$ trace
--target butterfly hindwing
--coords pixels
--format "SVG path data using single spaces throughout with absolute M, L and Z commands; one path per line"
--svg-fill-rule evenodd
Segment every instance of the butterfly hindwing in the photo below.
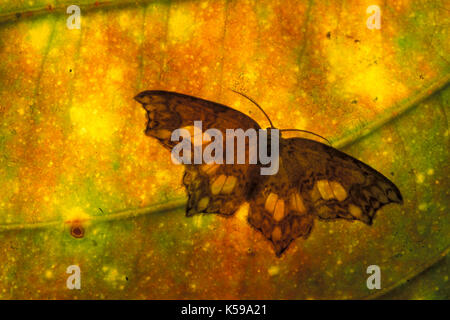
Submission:
M 255 175 L 256 171 L 246 165 L 240 165 L 228 166 L 216 164 L 205 164 L 201 165 L 187 165 L 183 179 L 183 183 L 187 190 L 189 198 L 185 215 L 190 216 L 200 213 L 216 213 L 228 216 L 234 213 L 246 199 L 253 188 L 254 181 L 258 178 Z
M 277 174 L 270 176 L 266 176 L 255 189 L 250 201 L 248 220 L 251 226 L 258 230 L 273 244 L 276 255 L 280 256 L 283 251 L 289 246 L 291 242 L 299 237 L 307 238 L 313 226 L 315 215 L 314 217 L 313 210 L 301 195 L 295 180 L 291 179 L 282 157 L 280 157 L 279 170 Z

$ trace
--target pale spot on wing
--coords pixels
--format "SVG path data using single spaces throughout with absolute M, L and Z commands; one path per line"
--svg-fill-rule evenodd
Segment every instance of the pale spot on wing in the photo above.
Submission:
M 211 143 L 210 142 L 205 140 L 207 139 L 211 140 L 211 136 L 210 136 L 205 132 L 200 131 L 202 130 L 198 130 L 196 135 L 194 135 L 194 128 L 196 128 L 192 125 L 190 126 L 186 126 L 181 129 L 183 129 L 187 130 L 189 133 L 191 138 L 191 142 L 194 143 L 194 139 L 197 139 L 201 141 L 202 143 L 202 145 Z
M 277 202 L 275 207 L 273 216 L 275 221 L 279 221 L 282 220 L 285 214 L 285 205 L 284 200 L 279 199 Z
M 282 232 L 280 226 L 277 226 L 273 229 L 271 237 L 273 241 L 277 241 L 281 240 L 282 234 Z
M 234 176 L 228 176 L 225 182 L 221 191 L 222 194 L 230 194 L 233 190 L 236 185 L 237 181 L 237 178 Z
M 214 196 L 215 195 L 219 194 L 222 189 L 223 186 L 226 180 L 226 176 L 222 174 L 219 177 L 215 179 L 211 186 L 211 192 Z
M 211 164 L 207 164 L 201 165 L 201 170 L 207 174 L 209 175 L 213 175 L 219 168 L 219 164 L 215 163 Z
M 304 214 L 306 213 L 306 208 L 304 204 L 303 199 L 299 193 L 298 192 L 294 192 L 296 193 L 291 194 L 290 199 L 290 205 L 291 209 L 297 212 Z
M 316 183 L 310 192 L 311 198 L 312 201 L 315 202 L 321 198 L 320 192 L 319 191 L 317 187 L 317 183 Z
M 243 222 L 246 220 L 247 220 L 248 216 L 251 215 L 251 208 L 248 202 L 244 202 L 235 213 L 235 217 Z
M 329 200 L 334 198 L 334 195 L 332 190 L 329 184 L 328 180 L 321 180 L 317 181 L 317 187 L 320 193 L 321 197 L 325 200 Z
M 343 186 L 338 182 L 334 181 L 332 181 L 329 183 L 334 195 L 337 200 L 342 201 L 346 199 L 347 197 L 347 193 Z
M 152 135 L 158 138 L 163 139 L 165 140 L 170 138 L 171 136 L 171 131 L 170 131 L 166 129 L 159 129 L 161 130 L 157 130 L 153 132 L 152 131 Z
M 350 214 L 356 218 L 360 219 L 362 216 L 362 209 L 357 206 L 352 204 L 348 204 L 350 205 L 348 206 Z
M 276 194 L 272 193 L 270 193 L 266 200 L 265 204 L 265 208 L 269 213 L 273 213 L 274 212 L 276 203 L 278 199 L 278 197 Z
M 204 197 L 198 202 L 197 206 L 197 210 L 200 211 L 201 211 L 207 208 L 209 203 L 209 199 L 208 197 Z

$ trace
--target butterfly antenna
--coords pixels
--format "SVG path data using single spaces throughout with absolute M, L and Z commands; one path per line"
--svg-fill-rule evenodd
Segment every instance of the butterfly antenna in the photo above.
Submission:
M 271 128 L 275 129 L 270 119 L 266 113 L 253 99 L 242 93 L 232 89 L 229 89 L 232 91 L 246 98 L 258 107 L 263 113 L 266 117 L 270 124 Z M 281 132 L 288 131 L 295 131 L 308 133 L 314 135 L 323 139 L 326 141 L 331 145 L 330 141 L 316 133 L 310 131 L 298 129 L 283 129 L 279 131 Z
M 258 107 L 263 113 L 266 117 L 270 124 L 271 128 L 275 129 L 275 128 L 272 123 L 270 119 L 266 113 L 253 99 L 242 93 L 234 90 L 233 89 L 229 89 L 232 91 L 246 98 Z
M 328 142 L 328 145 L 329 143 L 331 147 L 331 144 L 329 140 L 325 138 L 320 135 L 310 131 L 299 129 L 283 129 L 279 131 L 282 131 L 280 132 L 291 131 L 296 131 L 308 133 L 314 135 L 323 139 Z

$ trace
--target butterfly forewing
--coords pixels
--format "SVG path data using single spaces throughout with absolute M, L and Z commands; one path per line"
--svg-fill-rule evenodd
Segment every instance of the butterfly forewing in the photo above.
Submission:
M 397 187 L 387 178 L 369 166 L 354 158 L 338 150 L 318 142 L 306 139 L 296 138 L 286 139 L 283 143 L 285 149 L 284 156 L 289 163 L 290 176 L 297 181 L 301 194 L 312 203 L 317 216 L 323 219 L 337 218 L 358 219 L 370 225 L 377 210 L 389 203 L 402 203 L 402 196 Z
M 230 129 L 241 128 L 245 130 L 249 128 L 260 129 L 259 125 L 253 119 L 238 111 L 220 104 L 186 95 L 174 92 L 162 91 L 143 91 L 134 98 L 144 107 L 147 112 L 148 124 L 147 122 L 146 134 L 159 140 L 164 146 L 170 150 L 178 143 L 175 141 L 171 141 L 171 135 L 174 130 L 181 128 L 190 128 L 194 126 L 194 121 L 202 121 L 203 131 L 213 128 L 217 129 L 225 135 L 226 129 Z
M 250 202 L 250 208 L 248 222 L 273 243 L 275 251 L 278 256 L 287 248 L 292 241 L 299 237 L 307 237 L 312 230 L 314 218 L 327 219 L 342 218 L 352 220 L 360 220 L 370 225 L 377 210 L 389 203 L 402 203 L 402 197 L 396 186 L 380 173 L 361 162 L 335 149 L 318 142 L 306 139 L 296 138 L 280 140 L 280 168 L 277 174 L 260 181 Z
M 220 131 L 223 137 L 222 150 L 226 150 L 225 140 L 226 136 L 226 129 L 260 129 L 259 125 L 253 120 L 244 114 L 238 111 L 217 103 L 173 92 L 159 91 L 144 91 L 134 98 L 142 104 L 147 113 L 148 120 L 146 134 L 159 140 L 164 147 L 170 150 L 179 142 L 171 140 L 172 132 L 177 129 L 185 128 L 192 132 L 195 121 L 201 121 L 203 133 L 209 129 L 216 129 Z M 194 144 L 191 155 L 191 164 L 184 165 L 186 170 L 183 179 L 189 198 L 187 204 L 186 215 L 191 216 L 198 213 L 216 213 L 229 216 L 234 213 L 247 198 L 259 176 L 259 167 L 255 164 L 236 164 L 232 165 L 218 164 L 194 164 Z M 214 139 L 210 142 L 204 142 L 201 147 L 201 154 Z M 234 163 L 236 163 L 237 151 L 236 153 L 237 144 L 235 142 Z M 248 159 L 248 141 L 246 141 L 246 159 Z M 224 151 L 222 161 L 226 162 Z M 192 135 L 191 143 L 195 138 Z

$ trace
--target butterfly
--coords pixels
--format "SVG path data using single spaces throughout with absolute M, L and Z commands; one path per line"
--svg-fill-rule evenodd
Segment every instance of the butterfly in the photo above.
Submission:
M 208 212 L 231 217 L 244 202 L 249 203 L 247 220 L 251 226 L 260 232 L 272 243 L 276 256 L 280 257 L 293 241 L 300 237 L 306 239 L 312 230 L 316 218 L 326 220 L 336 219 L 359 220 L 371 226 L 376 211 L 390 203 L 403 203 L 402 196 L 397 187 L 387 178 L 366 164 L 332 147 L 314 140 L 296 137 L 286 139 L 281 137 L 279 141 L 279 171 L 273 175 L 260 175 L 261 164 L 238 163 L 230 164 L 207 163 L 197 164 L 185 164 L 185 172 L 182 180 L 188 195 L 186 210 L 186 217 Z M 243 113 L 221 104 L 174 92 L 164 91 L 142 91 L 134 99 L 141 104 L 147 113 L 146 135 L 155 138 L 168 150 L 172 150 L 177 143 L 171 140 L 171 133 L 178 128 L 192 128 L 194 121 L 202 121 L 203 129 L 215 128 L 225 134 L 226 129 L 261 129 L 257 122 Z M 246 157 L 250 141 L 246 141 Z M 266 114 L 254 101 L 248 98 L 253 102 Z

